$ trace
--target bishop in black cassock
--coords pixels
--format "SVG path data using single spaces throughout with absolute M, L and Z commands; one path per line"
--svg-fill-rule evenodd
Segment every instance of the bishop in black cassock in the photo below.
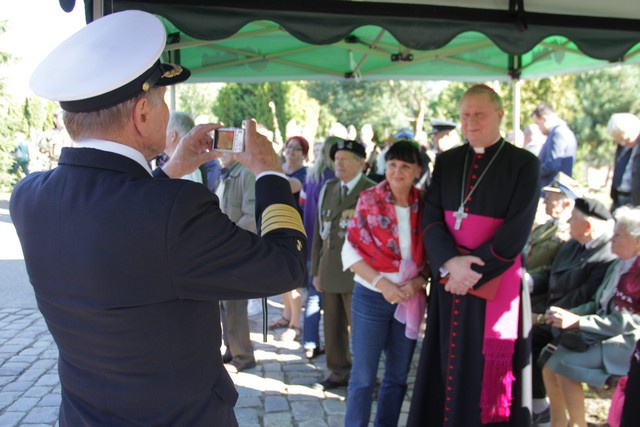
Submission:
M 432 182 L 427 193 L 423 225 L 425 247 L 434 275 L 428 307 L 426 336 L 423 345 L 408 422 L 409 426 L 429 426 L 530 425 L 530 351 L 527 345 L 528 328 L 521 307 L 529 305 L 527 292 L 522 292 L 520 254 L 530 232 L 538 200 L 538 180 L 539 162 L 535 156 L 506 142 L 500 137 L 499 128 L 503 113 L 499 96 L 487 86 L 477 85 L 466 91 L 460 107 L 462 130 L 469 143 L 442 153 L 436 161 Z

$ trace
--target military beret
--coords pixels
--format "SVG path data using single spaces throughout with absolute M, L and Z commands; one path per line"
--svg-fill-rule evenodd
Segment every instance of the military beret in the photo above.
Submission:
M 54 101 L 59 101 L 63 110 L 71 112 L 90 112 L 112 107 L 137 96 L 153 87 L 170 85 L 184 81 L 190 76 L 190 71 L 178 65 L 163 63 L 159 60 L 166 44 L 166 34 L 165 27 L 159 19 L 150 13 L 136 10 L 129 10 L 108 15 L 92 22 L 71 36 L 55 48 L 37 67 L 30 79 L 30 86 L 34 93 L 44 98 Z
M 590 198 L 578 198 L 575 202 L 575 209 L 576 209 L 585 215 L 588 216 L 603 220 L 609 220 L 613 218 L 609 210 L 600 202 L 594 199 Z
M 331 160 L 335 160 L 335 155 L 337 151 L 343 150 L 352 152 L 362 158 L 366 158 L 366 151 L 364 145 L 356 141 L 350 140 L 344 140 L 340 139 L 331 147 L 330 156 Z
M 451 130 L 456 128 L 457 127 L 457 123 L 450 121 L 445 120 L 431 119 L 430 122 L 432 126 L 432 130 L 428 132 L 428 136 L 434 134 L 438 132 Z
M 565 194 L 573 199 L 576 199 L 582 196 L 582 191 L 578 182 L 574 180 L 563 172 L 559 172 L 556 176 L 551 184 L 542 188 L 542 191 L 546 192 L 561 193 Z

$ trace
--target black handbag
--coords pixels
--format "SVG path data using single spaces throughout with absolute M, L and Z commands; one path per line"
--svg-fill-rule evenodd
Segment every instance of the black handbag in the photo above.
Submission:
M 560 337 L 560 344 L 568 349 L 572 351 L 579 352 L 585 352 L 589 349 L 589 344 L 585 340 L 582 334 L 578 331 L 564 331 Z
M 543 368 L 548 360 L 553 354 L 557 348 L 557 346 L 552 342 L 545 345 L 545 346 L 541 351 L 539 356 L 538 357 L 536 362 L 539 369 L 543 369 Z

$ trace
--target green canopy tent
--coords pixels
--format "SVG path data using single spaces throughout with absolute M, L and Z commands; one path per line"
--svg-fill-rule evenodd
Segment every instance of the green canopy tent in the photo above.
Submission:
M 165 1 L 85 0 L 87 22 L 105 14 L 128 9 L 141 9 L 162 17 L 167 30 L 166 59 L 187 66 L 192 72 L 191 82 L 249 82 L 295 80 L 409 80 L 514 81 L 514 106 L 519 104 L 518 80 L 544 77 L 624 64 L 640 64 L 640 7 L 635 0 L 449 0 L 418 0 L 293 2 L 280 0 L 226 1 L 195 0 Z M 59 0 L 63 7 L 73 7 L 74 1 Z M 520 116 L 514 111 L 514 121 Z

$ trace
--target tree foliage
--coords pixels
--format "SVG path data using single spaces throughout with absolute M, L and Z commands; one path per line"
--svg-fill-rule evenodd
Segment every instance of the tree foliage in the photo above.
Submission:
M 288 83 L 268 82 L 256 84 L 245 84 L 231 83 L 226 85 L 220 92 L 216 102 L 213 106 L 212 111 L 225 125 L 239 127 L 246 118 L 255 118 L 257 122 L 263 125 L 268 129 L 275 132 L 277 127 L 281 132 L 285 129 L 287 121 L 285 103 Z M 275 116 L 270 103 L 275 106 Z
M 22 130 L 20 109 L 6 91 L 4 82 L 0 79 L 0 191 L 9 191 L 18 180 L 18 176 L 12 172 L 12 168 L 14 161 L 13 153 L 16 147 L 15 138 L 16 133 Z M 12 59 L 10 55 L 4 52 L 0 52 L 0 67 L 6 67 L 11 63 Z M 6 30 L 6 21 L 0 21 L 0 38 Z
M 195 118 L 206 115 L 210 121 L 220 121 L 229 126 L 240 126 L 245 118 L 254 118 L 274 134 L 276 142 L 294 134 L 301 134 L 311 141 L 324 139 L 334 121 L 359 128 L 368 123 L 372 125 L 379 140 L 403 128 L 430 131 L 429 119 L 444 119 L 458 121 L 458 102 L 469 84 L 457 82 L 399 81 L 367 82 L 351 80 L 346 81 L 290 82 L 270 82 L 254 84 L 185 84 L 176 87 L 176 109 L 190 113 Z M 636 90 L 640 85 L 640 66 L 634 65 L 585 73 L 520 82 L 520 124 L 522 128 L 531 123 L 531 113 L 537 104 L 544 102 L 550 104 L 575 132 L 579 141 L 578 161 L 596 166 L 611 164 L 614 147 L 605 127 L 612 113 L 628 111 L 640 115 L 640 100 Z M 58 105 L 34 97 L 18 101 L 11 98 L 0 80 L 0 183 L 5 191 L 19 179 L 11 170 L 16 132 L 26 133 L 31 140 L 52 126 L 52 115 Z M 506 135 L 513 123 L 512 83 L 498 82 L 487 82 L 503 97 L 505 113 L 502 130 Z M 12 62 L 11 56 L 0 51 L 0 68 Z M 0 37 L 4 36 L 7 22 L 0 22 Z
M 572 123 L 580 144 L 581 158 L 590 164 L 598 165 L 605 164 L 611 164 L 614 151 L 613 142 L 607 131 L 607 124 L 612 114 L 619 112 L 629 112 L 640 115 L 640 99 L 636 91 L 640 85 L 640 66 L 633 67 L 620 67 L 615 69 L 595 71 L 581 74 L 575 77 L 575 90 L 578 101 L 580 114 L 574 117 Z
M 309 98 L 303 84 L 295 82 L 265 82 L 267 83 L 249 84 L 228 83 L 219 93 L 218 97 L 212 108 L 212 112 L 227 126 L 240 126 L 243 120 L 247 118 L 255 118 L 257 122 L 273 133 L 276 144 L 281 144 L 287 136 L 286 131 L 292 120 L 296 124 L 292 127 L 303 133 L 306 138 L 313 140 L 316 134 L 322 113 L 318 102 Z
M 213 115 L 212 109 L 220 91 L 225 85 L 218 83 L 200 83 L 196 84 L 185 84 L 174 86 L 176 93 L 176 110 L 190 114 L 195 119 L 201 116 L 208 116 L 209 121 L 213 122 L 217 122 L 218 118 Z
M 392 134 L 402 128 L 409 128 L 415 131 L 417 119 L 426 99 L 433 99 L 442 85 L 436 82 L 404 81 L 369 82 L 347 81 L 336 82 L 330 81 L 307 83 L 307 89 L 310 96 L 318 100 L 321 105 L 327 108 L 329 117 L 347 126 L 354 125 L 358 130 L 365 124 L 370 123 L 379 137 Z M 325 127 L 320 127 L 325 133 L 331 123 L 327 123 Z

